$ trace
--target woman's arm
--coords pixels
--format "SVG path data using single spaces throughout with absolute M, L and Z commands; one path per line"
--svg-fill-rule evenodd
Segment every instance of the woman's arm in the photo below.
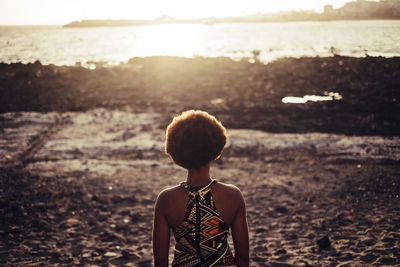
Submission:
M 238 189 L 237 193 L 238 209 L 231 227 L 235 253 L 235 258 L 237 262 L 239 267 L 249 267 L 249 244 L 248 227 L 247 223 L 245 202 L 242 195 Z
M 166 200 L 165 202 L 166 197 L 165 190 L 159 194 L 159 195 L 156 201 L 154 214 L 153 233 L 153 244 L 154 266 L 157 267 L 168 267 L 168 256 L 169 248 L 170 230 L 165 216 L 165 212 L 166 206 L 165 208 Z

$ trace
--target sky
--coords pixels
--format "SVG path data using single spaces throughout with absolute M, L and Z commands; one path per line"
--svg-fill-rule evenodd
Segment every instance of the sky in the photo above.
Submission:
M 340 7 L 351 0 L 139 0 L 24 0 L 0 0 L 0 25 L 34 25 L 57 24 L 62 25 L 76 20 L 89 19 L 151 19 L 166 15 L 179 19 L 185 19 L 211 17 L 220 17 L 239 16 L 260 13 L 274 13 L 282 11 L 299 10 L 314 10 L 321 13 L 323 6 L 328 4 L 332 5 L 336 8 Z

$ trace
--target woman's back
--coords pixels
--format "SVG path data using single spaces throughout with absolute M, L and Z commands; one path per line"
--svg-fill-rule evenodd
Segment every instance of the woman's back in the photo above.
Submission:
M 175 254 L 173 266 L 249 266 L 249 244 L 245 205 L 243 197 L 239 189 L 234 186 L 212 181 L 210 177 L 210 166 L 212 161 L 219 158 L 226 143 L 226 130 L 216 118 L 205 112 L 192 110 L 183 113 L 179 116 L 175 117 L 167 129 L 165 150 L 174 162 L 187 170 L 187 178 L 185 183 L 162 191 L 158 196 L 155 207 L 153 231 L 153 242 L 154 262 L 156 267 L 163 267 L 168 266 L 168 255 L 170 235 L 171 228 L 176 238 Z M 227 244 L 229 229 L 231 229 L 235 252 L 234 258 Z
M 241 193 L 237 187 L 219 182 L 217 182 L 211 186 L 211 191 L 217 212 L 223 221 L 229 226 L 232 224 L 236 213 L 239 207 L 240 197 Z M 183 221 L 186 213 L 189 199 L 189 191 L 183 185 L 179 185 L 165 190 L 159 195 L 165 203 L 165 210 L 168 222 L 172 229 L 174 229 L 180 225 Z
M 165 190 L 161 193 L 157 202 L 161 203 L 160 208 L 164 214 L 167 222 L 174 234 L 176 241 L 173 266 L 236 266 L 235 259 L 232 254 L 227 241 L 230 227 L 231 228 L 234 240 L 247 240 L 247 224 L 245 219 L 239 222 L 245 213 L 244 207 L 244 203 L 240 190 L 234 186 L 221 183 L 214 180 L 205 186 L 198 188 L 192 188 L 185 183 L 175 187 Z M 240 259 L 240 254 L 246 254 L 248 247 L 235 244 L 235 253 Z

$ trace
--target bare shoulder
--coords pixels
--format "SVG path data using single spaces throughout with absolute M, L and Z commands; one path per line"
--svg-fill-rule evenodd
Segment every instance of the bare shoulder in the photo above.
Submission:
M 162 190 L 159 194 L 155 206 L 155 218 L 159 218 L 161 216 L 165 218 L 167 223 L 168 223 L 169 227 L 175 228 L 182 221 L 181 214 L 184 214 L 185 212 L 187 200 L 187 193 L 182 186 L 178 185 L 173 187 Z
M 157 201 L 167 201 L 172 199 L 178 195 L 182 192 L 182 188 L 180 185 L 176 185 L 176 186 L 169 188 L 163 189 L 159 194 L 157 198 Z
M 237 186 L 231 184 L 227 184 L 219 182 L 212 187 L 213 193 L 214 202 L 219 214 L 223 220 L 227 225 L 232 225 L 232 224 L 237 216 L 241 211 L 245 211 L 245 204 L 244 199 L 241 192 Z
M 219 182 L 214 185 L 215 189 L 218 193 L 221 193 L 232 199 L 236 199 L 239 200 L 243 199 L 242 193 L 238 187 L 232 184 L 228 184 L 220 182 Z
M 236 186 L 232 184 L 229 184 L 218 181 L 218 182 L 213 186 L 221 188 L 220 189 L 220 190 L 224 190 L 228 192 L 237 193 L 241 193 L 240 189 Z

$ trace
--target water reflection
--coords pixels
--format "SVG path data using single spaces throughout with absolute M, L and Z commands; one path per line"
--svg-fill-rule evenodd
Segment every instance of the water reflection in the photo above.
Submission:
M 244 58 L 255 59 L 265 63 L 284 57 L 321 56 L 319 57 L 332 56 L 332 52 L 339 51 L 341 55 L 347 56 L 364 57 L 367 52 L 371 56 L 382 56 L 391 57 L 400 55 L 399 47 L 400 39 L 399 29 L 400 25 L 400 20 L 386 20 L 382 21 L 339 21 L 317 22 L 253 23 L 224 23 L 211 25 L 197 24 L 179 24 L 149 25 L 125 27 L 73 28 L 62 28 L 58 26 L 0 27 L 0 61 L 5 63 L 18 62 L 28 63 L 40 60 L 42 64 L 73 65 L 77 62 L 100 61 L 114 63 L 126 62 L 133 57 L 146 57 L 160 55 L 187 57 L 201 56 L 206 57 L 229 57 L 235 60 L 240 60 Z
M 170 55 L 177 56 L 192 57 L 197 50 L 198 52 L 199 46 L 203 46 L 202 29 L 203 31 L 202 25 L 182 24 L 168 24 L 164 25 L 152 25 L 143 27 L 144 31 L 140 32 L 138 41 L 135 40 L 136 45 L 131 52 L 132 55 L 139 50 L 146 56 L 159 55 Z M 126 51 L 121 51 L 121 53 L 126 53 Z M 123 54 L 119 57 L 122 58 Z
M 283 103 L 302 104 L 303 104 L 309 101 L 315 102 L 322 101 L 342 100 L 342 96 L 339 93 L 335 92 L 325 92 L 324 96 L 312 95 L 306 95 L 302 97 L 294 97 L 292 96 L 284 97 L 282 100 Z
M 220 104 L 224 103 L 223 102 L 223 99 L 221 98 L 217 98 L 210 101 L 210 102 L 215 105 Z

